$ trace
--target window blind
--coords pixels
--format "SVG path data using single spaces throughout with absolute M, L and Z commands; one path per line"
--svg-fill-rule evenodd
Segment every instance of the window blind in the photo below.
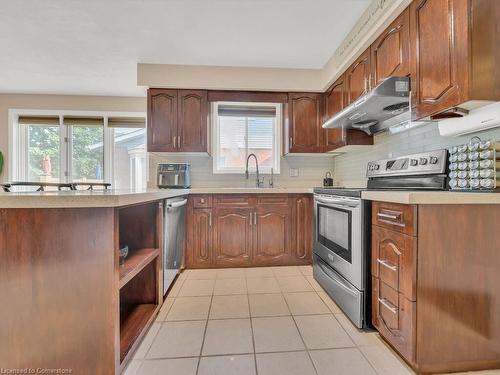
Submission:
M 19 116 L 18 121 L 19 124 L 26 125 L 42 125 L 55 126 L 59 126 L 59 117 L 57 116 Z
M 233 105 L 218 105 L 218 116 L 243 117 L 276 117 L 276 108 L 268 106 L 255 106 Z
M 64 124 L 67 125 L 89 126 L 104 126 L 104 118 L 102 117 L 90 117 L 70 116 L 64 116 Z
M 108 127 L 131 128 L 145 128 L 145 118 L 135 117 L 109 117 L 108 120 Z

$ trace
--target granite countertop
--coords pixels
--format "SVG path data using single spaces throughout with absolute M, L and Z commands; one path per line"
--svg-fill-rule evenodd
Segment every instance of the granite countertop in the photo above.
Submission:
M 190 190 L 191 194 L 274 194 L 300 194 L 313 193 L 313 188 L 309 187 L 281 187 L 267 188 L 245 187 L 207 187 L 203 188 L 200 187 L 196 188 L 191 188 Z
M 367 200 L 406 204 L 500 204 L 500 193 L 488 192 L 471 192 L 449 191 L 362 191 L 362 198 Z
M 0 193 L 0 208 L 72 208 L 95 207 L 117 207 L 159 200 L 189 194 L 189 189 L 148 189 L 146 190 L 120 190 L 64 191 L 24 192 Z
M 208 187 L 207 188 L 175 189 L 120 190 L 64 191 L 26 192 L 16 192 L 6 193 L 0 192 L 0 208 L 72 208 L 95 207 L 117 207 L 158 200 L 179 196 L 191 194 L 286 194 L 295 194 L 312 193 L 312 188 L 285 188 L 281 187 L 271 188 L 224 188 Z

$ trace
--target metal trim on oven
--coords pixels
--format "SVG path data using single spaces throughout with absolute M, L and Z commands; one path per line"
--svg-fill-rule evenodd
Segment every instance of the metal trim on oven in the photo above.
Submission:
M 365 243 L 364 239 L 365 225 L 363 217 L 366 213 L 365 206 L 360 198 L 336 197 L 338 196 L 326 197 L 322 195 L 315 194 L 313 227 L 314 229 L 314 242 L 313 251 L 358 289 L 363 290 L 366 277 L 363 271 L 365 268 L 365 254 L 364 249 Z M 334 251 L 321 243 L 318 237 L 318 206 L 340 210 L 346 210 L 351 212 L 351 220 L 349 224 L 349 238 L 351 250 L 351 262 L 348 262 Z M 326 204 L 325 201 L 334 202 L 344 202 L 344 204 Z

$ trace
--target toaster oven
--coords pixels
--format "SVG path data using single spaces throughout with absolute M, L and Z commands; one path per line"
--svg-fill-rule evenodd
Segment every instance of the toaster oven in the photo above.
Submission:
M 157 186 L 160 188 L 190 188 L 191 184 L 190 180 L 190 176 L 191 168 L 189 163 L 164 163 L 158 164 L 157 179 Z

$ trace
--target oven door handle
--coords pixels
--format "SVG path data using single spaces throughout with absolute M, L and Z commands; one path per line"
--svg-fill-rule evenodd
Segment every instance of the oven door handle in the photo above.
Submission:
M 358 202 L 354 202 L 351 204 L 346 204 L 346 201 L 342 200 L 327 200 L 319 198 L 315 198 L 315 202 L 324 204 L 328 207 L 334 207 L 343 209 L 352 210 L 358 208 L 359 204 Z
M 340 199 L 335 199 L 327 198 L 329 199 L 320 198 L 316 197 L 315 200 L 320 203 L 329 204 L 336 204 L 343 205 L 344 203 L 344 201 Z
M 318 263 L 318 265 L 321 270 L 324 274 L 324 275 L 333 281 L 348 293 L 353 296 L 357 296 L 345 282 L 336 276 L 331 272 L 324 271 L 326 266 L 321 263 Z

